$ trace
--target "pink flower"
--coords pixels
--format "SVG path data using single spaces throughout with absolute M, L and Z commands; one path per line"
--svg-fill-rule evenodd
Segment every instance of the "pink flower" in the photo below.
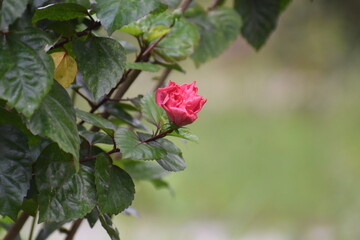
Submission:
M 178 85 L 174 82 L 170 81 L 169 85 L 164 88 L 159 88 L 156 92 L 156 103 L 165 110 L 171 122 L 178 126 L 183 126 L 189 124 L 193 122 L 197 119 L 197 114 L 201 109 L 207 100 L 201 96 L 197 94 L 198 90 L 195 81 L 189 84 Z

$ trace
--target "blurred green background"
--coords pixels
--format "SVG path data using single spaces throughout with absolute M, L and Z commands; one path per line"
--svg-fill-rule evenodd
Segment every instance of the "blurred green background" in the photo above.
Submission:
M 115 221 L 123 239 L 130 240 L 316 240 L 360 240 L 360 160 L 360 72 L 359 17 L 360 4 L 358 0 L 339 1 L 331 0 L 307 1 L 293 0 L 280 18 L 278 27 L 261 50 L 257 53 L 240 37 L 224 54 L 196 69 L 190 60 L 182 64 L 187 74 L 172 72 L 170 79 L 178 83 L 197 81 L 199 93 L 208 99 L 197 121 L 188 127 L 200 138 L 199 143 L 180 143 L 188 167 L 185 171 L 171 174 L 165 178 L 174 190 L 174 194 L 165 189 L 157 190 L 149 182 L 137 182 L 134 207 L 139 213 L 139 218 L 119 214 Z M 129 97 L 149 91 L 155 83 L 151 78 L 160 74 L 142 74 L 128 93 Z M 84 223 L 75 239 L 109 239 L 98 223 L 94 232 Z M 211 1 L 204 1 L 206 6 Z
M 242 39 L 238 39 L 227 52 L 196 70 L 192 62 L 185 62 L 186 75 L 173 72 L 170 79 L 179 83 L 197 80 L 199 93 L 209 99 L 197 121 L 189 127 L 200 137 L 199 144 L 189 143 L 181 144 L 188 167 L 184 172 L 171 174 L 166 179 L 175 191 L 174 197 L 166 190 L 156 190 L 150 183 L 138 183 L 134 206 L 142 216 L 138 219 L 126 216 L 118 216 L 117 225 L 124 239 L 140 240 L 147 239 L 229 240 L 236 239 L 276 240 L 289 239 L 338 239 L 347 240 L 360 239 L 360 193 L 359 189 L 360 175 L 360 126 L 359 37 L 357 12 L 359 5 L 356 1 L 339 2 L 331 1 L 293 1 L 281 17 L 278 27 L 262 50 L 256 52 Z M 134 94 L 148 89 L 146 84 L 153 75 L 143 75 L 132 89 Z

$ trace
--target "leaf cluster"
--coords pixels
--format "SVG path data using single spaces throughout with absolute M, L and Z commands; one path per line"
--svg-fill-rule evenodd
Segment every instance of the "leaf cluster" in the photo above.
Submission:
M 186 166 L 181 150 L 167 136 L 175 137 L 196 142 L 198 138 L 186 128 L 176 128 L 170 123 L 164 111 L 155 102 L 153 93 L 125 98 L 126 92 L 142 71 L 157 72 L 164 70 L 154 88 L 163 86 L 171 70 L 185 72 L 180 65 L 183 60 L 191 58 L 197 66 L 217 57 L 231 45 L 240 32 L 256 50 L 261 47 L 275 27 L 279 15 L 289 1 L 283 0 L 235 0 L 234 8 L 221 6 L 225 1 L 215 1 L 207 10 L 195 1 L 165 0 L 98 0 L 94 1 L 82 0 L 2 0 L 0 4 L 0 209 L 0 215 L 9 217 L 15 221 L 21 213 L 29 214 L 44 224 L 36 239 L 45 239 L 56 230 L 66 232 L 70 237 L 70 231 L 62 229 L 65 223 L 87 219 L 91 227 L 99 220 L 111 239 L 119 239 L 119 231 L 112 225 L 111 216 L 127 211 L 134 198 L 136 181 L 151 181 L 155 187 L 171 187 L 162 179 L 169 173 L 184 170 Z M 123 41 L 121 34 L 128 34 L 134 37 L 134 42 Z M 18 233 L 9 231 L 7 240 L 15 238 Z M 79 98 L 84 99 L 88 106 L 79 105 Z

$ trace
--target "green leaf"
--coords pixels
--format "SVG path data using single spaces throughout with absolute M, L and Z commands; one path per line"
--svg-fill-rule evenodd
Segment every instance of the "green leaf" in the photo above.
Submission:
M 126 62 L 126 69 L 135 69 L 145 71 L 152 72 L 156 72 L 160 70 L 160 67 L 157 65 L 151 63 L 139 62 Z
M 96 100 L 98 100 L 116 86 L 123 74 L 125 67 L 126 58 L 125 51 L 118 41 L 110 38 L 92 37 L 85 42 L 79 41 L 74 41 L 74 51 L 77 57 L 78 67 L 83 76 L 83 79 L 94 96 Z
M 208 12 L 204 11 L 197 16 L 191 19 L 197 26 L 201 36 L 199 44 L 192 56 L 191 56 L 197 66 L 207 61 L 220 55 L 223 51 L 227 49 L 232 42 L 237 38 L 239 30 L 241 26 L 241 22 L 240 17 L 233 9 L 225 8 L 220 7 Z
M 48 238 L 51 234 L 57 230 L 65 224 L 65 222 L 53 222 L 49 223 L 44 223 L 42 228 L 38 234 L 35 240 L 44 240 L 48 239 Z
M 282 9 L 287 5 L 287 0 L 235 0 L 234 5 L 235 10 L 241 15 L 243 22 L 241 29 L 242 34 L 253 47 L 257 50 L 261 48 L 277 25 L 278 18 Z
M 170 27 L 162 26 L 161 24 L 150 29 L 149 32 L 143 37 L 147 40 L 145 41 L 151 42 L 163 36 L 168 33 L 171 29 Z
M 66 152 L 71 153 L 75 158 L 75 165 L 77 169 L 79 165 L 79 150 L 80 140 L 77 130 L 75 112 L 71 100 L 66 90 L 57 83 L 54 83 L 53 87 L 42 103 L 39 109 L 34 114 L 27 124 L 28 127 L 33 134 L 42 136 L 50 139 L 57 143 L 61 149 L 62 149 Z
M 33 145 L 38 144 L 39 140 L 39 137 L 35 136 L 31 133 L 23 122 L 23 121 L 20 115 L 13 111 L 9 111 L 1 107 L 0 108 L 0 124 L 9 124 L 14 126 L 18 129 L 20 130 L 27 136 L 29 145 Z
M 113 143 L 113 142 L 112 138 L 108 135 L 101 132 L 95 132 L 84 130 L 80 131 L 79 130 L 79 135 L 85 139 L 90 145 L 93 145 L 97 143 L 102 143 L 112 145 Z
M 167 189 L 170 193 L 170 194 L 174 196 L 174 191 L 173 189 L 168 182 L 167 182 L 162 179 L 154 179 L 150 181 L 154 186 L 157 189 Z
M 106 105 L 106 109 L 110 114 L 116 118 L 121 120 L 127 123 L 136 128 L 138 128 L 146 131 L 148 130 L 144 124 L 142 124 L 140 120 L 136 118 L 131 115 L 126 111 L 123 109 L 123 105 L 122 105 L 118 103 L 111 103 Z
M 169 31 L 174 22 L 175 18 L 173 14 L 167 12 L 163 12 L 159 14 L 152 13 L 142 18 L 135 22 L 133 22 L 121 28 L 120 31 L 125 32 L 134 36 L 138 36 L 143 35 L 143 40 L 148 43 L 165 34 Z M 161 30 L 166 30 L 166 33 L 165 33 Z
M 155 144 L 151 145 L 147 143 L 141 142 L 135 133 L 128 129 L 121 128 L 115 132 L 115 141 L 117 145 L 120 149 L 123 158 L 127 158 L 135 160 L 147 160 L 160 159 L 166 156 L 166 151 L 162 147 Z
M 22 31 L 14 31 L 8 34 L 0 34 L 0 98 L 7 100 L 9 106 L 13 107 L 29 118 L 39 106 L 41 102 L 50 89 L 53 82 L 54 65 L 50 56 L 46 54 L 44 49 L 49 40 L 45 33 L 37 29 L 30 28 Z
M 161 127 L 165 121 L 166 114 L 164 109 L 157 105 L 155 101 L 155 93 L 149 93 L 142 98 L 141 103 L 141 109 L 143 117 L 151 123 L 155 125 L 156 126 Z
M 161 6 L 160 2 L 157 0 L 148 1 L 150 0 L 97 0 L 98 4 L 98 10 L 97 15 L 105 29 L 111 34 L 116 30 L 120 29 L 121 27 L 139 19 Z
M 99 219 L 99 215 L 97 210 L 96 207 L 88 214 L 87 214 L 85 218 L 86 218 L 91 228 L 93 228 L 98 220 Z
M 157 179 L 165 176 L 169 174 L 169 172 L 165 170 L 155 162 L 131 160 L 121 160 L 121 162 L 125 171 L 129 173 L 132 178 L 138 180 L 148 180 Z
M 152 145 L 158 146 L 159 145 L 165 149 L 167 153 L 165 157 L 156 160 L 165 170 L 170 171 L 181 171 L 185 169 L 186 165 L 184 159 L 183 159 L 181 150 L 173 143 L 166 139 L 162 138 L 148 143 Z
M 104 229 L 105 229 L 109 236 L 111 240 L 120 240 L 119 233 L 117 229 L 113 224 L 110 216 L 106 214 L 99 214 L 99 218 L 102 225 Z
M 71 155 L 62 151 L 56 144 L 51 144 L 43 151 L 39 158 L 35 167 L 36 182 L 39 193 L 38 197 L 39 207 L 39 222 L 54 222 L 68 221 L 83 217 L 90 212 L 95 207 L 96 201 L 96 195 L 94 174 L 93 169 L 85 165 L 81 165 L 80 171 L 76 174 L 73 164 Z
M 8 30 L 8 26 L 11 24 L 22 15 L 25 10 L 29 0 L 2 0 L 0 6 L 1 7 L 0 14 L 0 30 Z
M 76 116 L 88 123 L 97 127 L 98 127 L 111 136 L 114 136 L 115 126 L 108 120 L 103 118 L 103 117 L 90 113 L 83 111 L 79 109 L 76 109 Z
M 35 13 L 32 19 L 32 22 L 35 23 L 39 21 L 39 20 L 46 19 L 57 21 L 65 21 L 81 17 L 86 17 L 87 15 L 87 9 L 84 7 L 78 4 L 72 3 L 60 3 L 58 4 L 52 4 L 36 9 Z
M 38 209 L 38 204 L 35 200 L 30 198 L 28 199 L 29 198 L 24 198 L 22 204 L 21 209 L 25 211 L 30 215 L 34 217 L 35 217 L 36 214 Z
M 121 212 L 125 209 L 130 206 L 134 198 L 135 191 L 134 184 L 130 176 L 123 170 L 116 166 L 112 165 L 107 156 L 102 154 L 97 157 L 96 161 L 95 170 L 95 177 L 96 187 L 98 198 L 98 204 L 102 213 L 113 214 L 117 214 Z
M 170 136 L 172 136 L 180 138 L 194 142 L 196 142 L 197 143 L 199 139 L 197 136 L 192 133 L 191 132 L 188 128 L 181 127 L 168 134 Z
M 0 178 L 0 214 L 4 216 L 8 216 L 14 220 L 16 220 L 18 211 L 20 210 L 24 197 L 25 197 L 30 186 L 30 181 L 32 173 L 31 163 L 32 164 L 30 156 L 26 137 L 21 131 L 10 125 L 0 125 Z
M 171 64 L 157 63 L 158 64 L 165 67 L 169 69 L 175 70 L 182 73 L 186 73 L 186 72 L 179 64 L 175 63 L 176 64 Z
M 188 21 L 183 18 L 178 18 L 171 30 L 162 41 L 159 42 L 153 51 L 154 57 L 159 61 L 168 64 L 168 63 L 173 64 L 181 60 L 185 59 L 193 53 L 198 44 L 200 39 L 200 35 L 198 31 L 196 26 L 192 23 Z
M 88 8 L 88 10 L 91 6 L 91 4 L 89 0 L 64 0 L 65 3 L 75 3 L 85 7 L 86 8 Z

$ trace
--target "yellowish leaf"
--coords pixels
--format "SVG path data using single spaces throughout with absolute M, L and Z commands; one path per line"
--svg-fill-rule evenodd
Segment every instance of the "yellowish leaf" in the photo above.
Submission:
M 60 83 L 64 88 L 67 88 L 75 79 L 78 70 L 77 69 L 77 64 L 74 58 L 71 57 L 71 56 L 64 52 L 56 52 L 51 54 L 52 57 L 55 65 L 54 75 L 54 79 Z
M 171 29 L 171 28 L 161 25 L 157 25 L 159 26 L 152 27 L 146 35 L 145 37 L 148 42 L 151 42 L 156 39 L 163 36 L 164 35 L 168 33 Z

